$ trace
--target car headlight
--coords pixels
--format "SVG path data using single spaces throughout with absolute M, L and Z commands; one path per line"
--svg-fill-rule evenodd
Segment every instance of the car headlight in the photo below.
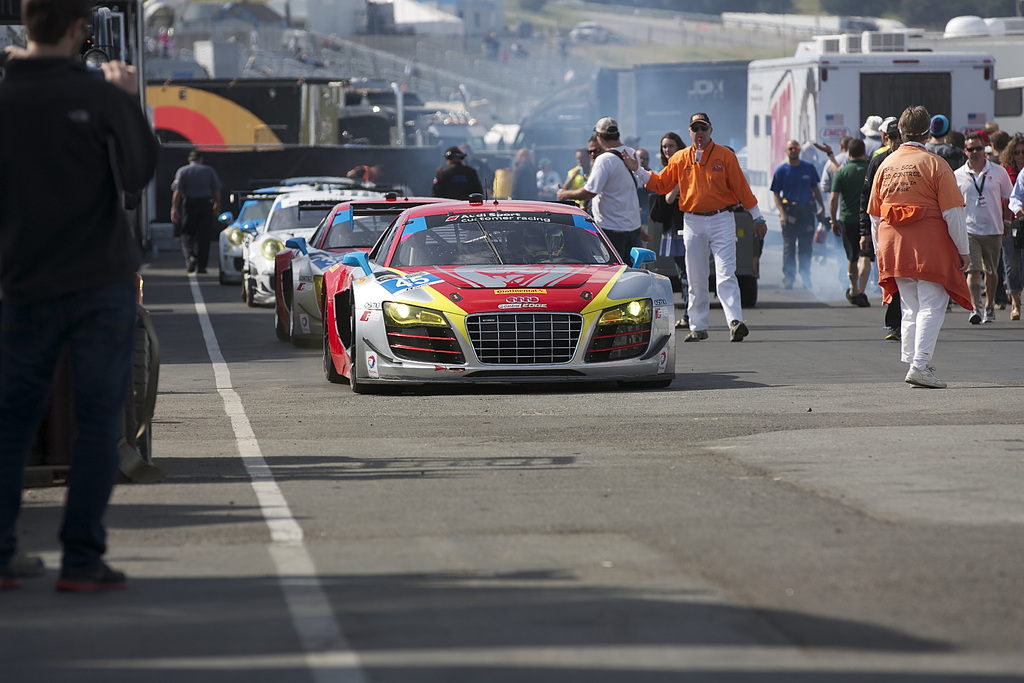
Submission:
M 652 301 L 648 299 L 639 299 L 605 310 L 598 321 L 598 325 L 609 325 L 616 324 L 634 325 L 648 323 L 652 321 Z
M 417 306 L 402 303 L 390 302 L 383 302 L 383 310 L 389 321 L 400 326 L 436 326 L 447 327 L 448 323 L 441 313 Z
M 242 244 L 245 234 L 243 231 L 236 227 L 229 230 L 227 237 L 228 241 L 232 244 L 237 246 Z
M 283 243 L 281 241 L 274 238 L 269 238 L 262 243 L 261 250 L 263 256 L 269 260 L 274 260 L 276 256 L 284 247 Z

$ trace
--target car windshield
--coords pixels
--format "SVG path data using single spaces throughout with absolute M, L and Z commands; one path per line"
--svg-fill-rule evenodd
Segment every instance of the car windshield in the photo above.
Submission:
M 274 203 L 273 197 L 268 199 L 252 200 L 248 200 L 244 203 L 237 220 L 241 223 L 249 221 L 261 221 L 266 219 Z
M 280 207 L 271 214 L 266 224 L 266 230 L 270 232 L 292 230 L 307 228 L 315 228 L 324 218 L 333 205 L 319 203 L 310 205 L 302 204 L 285 207 Z
M 391 262 L 391 267 L 412 267 L 450 265 L 505 265 L 560 264 L 609 265 L 618 263 L 616 257 L 607 246 L 593 223 L 581 215 L 517 212 L 480 212 L 474 213 L 441 215 L 410 219 L 405 225 L 397 248 Z
M 350 212 L 340 212 L 336 215 L 323 244 L 324 249 L 354 247 L 372 247 L 394 219 L 398 212 L 390 215 L 383 214 L 358 216 L 352 217 Z

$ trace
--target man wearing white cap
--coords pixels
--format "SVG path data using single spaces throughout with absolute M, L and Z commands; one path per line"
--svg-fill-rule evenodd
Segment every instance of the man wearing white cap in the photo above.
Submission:
M 557 191 L 557 200 L 592 200 L 591 211 L 595 221 L 608 237 L 625 263 L 630 263 L 630 250 L 639 244 L 640 230 L 640 211 L 637 193 L 638 184 L 633 172 L 624 163 L 623 152 L 632 159 L 636 150 L 621 144 L 618 123 L 610 117 L 602 117 L 595 126 L 597 141 L 602 150 L 593 161 L 590 175 L 582 188 L 573 190 L 562 188 Z
M 870 159 L 879 148 L 882 147 L 881 132 L 880 133 L 883 120 L 882 116 L 872 115 L 866 118 L 864 125 L 859 129 L 864 136 L 866 158 Z
M 730 342 L 741 342 L 749 333 L 744 321 L 736 272 L 736 225 L 733 211 L 748 210 L 754 221 L 754 231 L 757 239 L 763 239 L 767 231 L 766 225 L 734 152 L 730 149 L 713 142 L 711 121 L 705 112 L 691 114 L 689 127 L 692 145 L 673 154 L 665 168 L 659 174 L 642 168 L 635 156 L 627 159 L 630 169 L 635 169 L 647 188 L 658 194 L 666 194 L 679 187 L 678 209 L 684 214 L 682 235 L 686 248 L 685 263 L 689 281 L 697 284 L 689 289 L 688 301 L 689 331 L 683 342 L 697 342 L 708 338 L 710 296 L 708 289 L 701 284 L 709 279 L 709 256 L 714 255 L 716 290 L 730 330 Z

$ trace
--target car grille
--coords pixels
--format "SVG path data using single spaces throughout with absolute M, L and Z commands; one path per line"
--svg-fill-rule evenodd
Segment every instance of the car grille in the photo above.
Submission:
M 583 319 L 577 314 L 529 313 L 490 313 L 467 316 L 467 329 L 476 354 L 482 364 L 539 364 L 568 363 L 573 357 L 581 334 Z

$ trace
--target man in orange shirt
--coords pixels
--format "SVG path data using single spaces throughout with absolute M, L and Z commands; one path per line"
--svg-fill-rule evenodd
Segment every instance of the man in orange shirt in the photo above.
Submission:
M 929 388 L 945 388 L 947 383 L 936 377 L 930 362 L 950 297 L 969 311 L 973 306 L 963 273 L 970 267 L 964 200 L 951 169 L 944 159 L 925 150 L 923 143 L 929 136 L 930 115 L 922 105 L 904 110 L 898 124 L 903 143 L 880 166 L 873 180 L 868 208 L 877 257 L 880 284 L 885 303 L 898 291 L 901 304 L 901 358 L 911 366 L 904 380 L 909 384 Z
M 738 282 L 735 275 L 736 257 L 736 229 L 733 210 L 748 210 L 753 217 L 756 236 L 762 240 L 767 231 L 767 227 L 733 151 L 712 141 L 712 126 L 707 113 L 699 112 L 691 115 L 690 126 L 692 145 L 675 153 L 660 174 L 641 168 L 635 156 L 627 159 L 627 166 L 636 173 L 648 189 L 663 195 L 679 187 L 679 207 L 683 214 L 683 236 L 686 249 L 685 261 L 689 281 L 695 284 L 689 288 L 688 309 L 690 330 L 684 342 L 707 340 L 710 299 L 709 291 L 699 284 L 708 280 L 709 253 L 714 255 L 717 293 L 730 329 L 730 341 L 739 342 L 749 333 L 743 319 Z

